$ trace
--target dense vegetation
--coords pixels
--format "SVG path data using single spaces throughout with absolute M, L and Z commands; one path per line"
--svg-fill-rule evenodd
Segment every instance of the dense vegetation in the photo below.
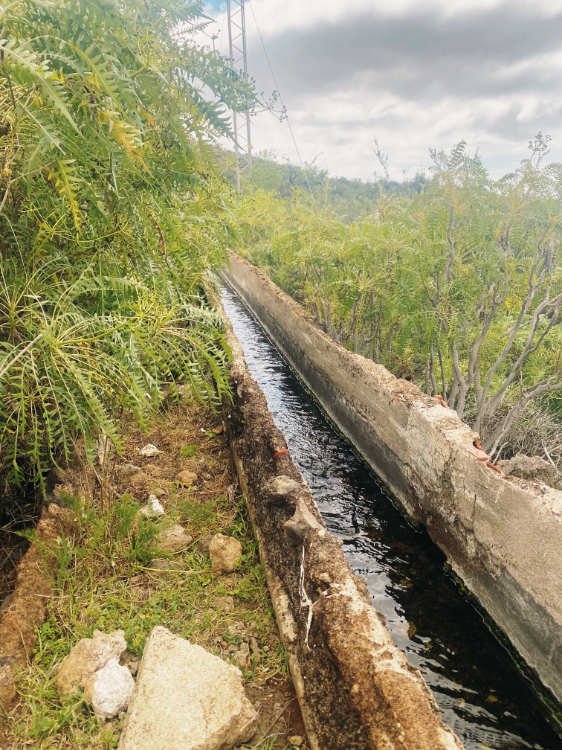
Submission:
M 289 199 L 301 190 L 313 197 L 317 206 L 329 208 L 335 215 L 347 223 L 366 216 L 372 213 L 375 202 L 383 195 L 410 196 L 419 193 L 427 183 L 427 179 L 421 172 L 412 179 L 399 182 L 391 179 L 387 176 L 371 181 L 330 176 L 327 172 L 313 164 L 299 166 L 286 162 L 281 163 L 275 160 L 274 154 L 265 152 L 253 157 L 251 170 L 242 171 L 241 182 L 244 192 L 262 190 L 273 193 L 279 197 Z M 235 159 L 233 154 L 223 150 L 216 150 L 215 157 L 222 173 L 231 184 L 235 185 Z
M 213 170 L 207 144 L 219 135 L 228 133 L 227 108 L 247 106 L 253 95 L 250 85 L 232 71 L 223 59 L 197 46 L 192 39 L 201 18 L 201 3 L 182 0 L 10 0 L 0 6 L 0 472 L 3 482 L 43 481 L 47 469 L 69 456 L 79 436 L 91 447 L 99 433 L 119 444 L 119 414 L 123 408 L 142 418 L 159 403 L 162 382 L 185 380 L 202 399 L 219 398 L 227 387 L 223 366 L 225 355 L 220 322 L 201 297 L 206 268 L 221 261 L 229 235 L 224 208 L 231 192 Z
M 512 174 L 494 181 L 461 144 L 451 155 L 434 154 L 434 176 L 400 184 L 384 179 L 371 183 L 332 178 L 313 166 L 300 168 L 258 157 L 238 204 L 223 177 L 232 173 L 232 157 L 211 144 L 229 132 L 227 109 L 255 106 L 253 88 L 220 57 L 195 44 L 196 32 L 203 18 L 200 3 L 181 0 L 11 0 L 0 7 L 0 471 L 4 486 L 33 481 L 43 484 L 49 468 L 69 458 L 79 437 L 91 452 L 100 433 L 119 445 L 119 419 L 124 409 L 142 420 L 160 403 L 163 382 L 187 382 L 196 397 L 219 400 L 227 388 L 223 365 L 226 356 L 220 321 L 204 300 L 206 270 L 221 263 L 235 225 L 239 244 L 287 290 L 311 309 L 326 330 L 348 346 L 375 359 L 434 394 L 439 393 L 483 434 L 487 447 L 499 456 L 522 448 L 560 462 L 562 271 L 560 266 L 562 166 L 542 164 L 548 144 L 542 136 L 532 143 L 530 157 Z
M 260 188 L 247 191 L 240 210 L 239 245 L 251 259 L 268 270 L 272 278 L 312 312 L 324 329 L 348 347 L 386 365 L 396 375 L 415 381 L 430 394 L 439 394 L 482 434 L 486 448 L 498 458 L 522 450 L 558 463 L 562 460 L 561 430 L 562 404 L 562 266 L 560 260 L 562 233 L 562 164 L 544 165 L 549 139 L 539 135 L 530 145 L 530 155 L 515 172 L 495 181 L 477 158 L 470 156 L 462 143 L 451 154 L 433 153 L 434 176 L 423 190 L 405 195 L 382 193 L 371 205 L 370 215 L 349 224 L 312 194 L 296 190 L 286 199 Z

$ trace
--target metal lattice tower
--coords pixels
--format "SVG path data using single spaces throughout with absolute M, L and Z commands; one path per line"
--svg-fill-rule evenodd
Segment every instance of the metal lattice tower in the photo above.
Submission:
M 228 31 L 229 39 L 229 52 L 232 68 L 246 77 L 248 76 L 246 33 L 245 0 L 227 0 Z M 241 188 L 241 174 L 245 171 L 251 171 L 252 163 L 251 121 L 249 112 L 241 112 L 232 111 L 232 117 L 236 157 L 236 180 L 238 192 Z

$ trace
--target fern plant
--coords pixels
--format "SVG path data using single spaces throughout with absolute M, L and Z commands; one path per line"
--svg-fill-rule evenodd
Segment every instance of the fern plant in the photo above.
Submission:
M 247 81 L 230 69 L 226 61 L 195 43 L 195 33 L 204 21 L 200 3 L 181 0 L 12 0 L 0 7 L 0 475 L 12 483 L 35 478 L 41 485 L 50 466 L 68 458 L 79 435 L 90 445 L 99 430 L 119 444 L 119 414 L 126 408 L 142 420 L 158 404 L 164 380 L 188 383 L 195 397 L 215 402 L 227 392 L 225 369 L 227 354 L 219 319 L 203 300 L 203 281 L 207 268 L 221 262 L 229 235 L 226 212 L 231 192 L 213 170 L 207 147 L 218 136 L 229 136 L 227 109 L 250 106 L 255 94 Z

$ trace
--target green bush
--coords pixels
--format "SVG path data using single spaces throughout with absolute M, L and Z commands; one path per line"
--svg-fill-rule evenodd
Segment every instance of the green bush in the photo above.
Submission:
M 207 143 L 228 132 L 227 107 L 247 106 L 253 96 L 252 88 L 219 57 L 194 43 L 194 32 L 202 21 L 200 3 L 175 0 L 13 0 L 0 8 L 0 474 L 7 482 L 37 480 L 40 484 L 51 466 L 68 458 L 79 436 L 90 445 L 100 432 L 119 446 L 119 417 L 124 408 L 142 418 L 159 404 L 161 383 L 173 381 L 189 383 L 195 396 L 210 401 L 220 399 L 228 388 L 224 367 L 227 356 L 220 321 L 204 300 L 205 271 L 222 261 L 229 233 L 226 215 L 231 193 L 211 166 Z

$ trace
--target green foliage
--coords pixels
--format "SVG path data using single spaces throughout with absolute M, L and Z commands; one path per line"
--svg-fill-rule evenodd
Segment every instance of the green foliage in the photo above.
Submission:
M 197 454 L 199 449 L 198 445 L 194 444 L 186 444 L 188 445 L 181 446 L 179 450 L 179 455 L 182 457 L 192 457 Z
M 238 213 L 238 246 L 256 263 L 264 267 L 279 285 L 306 306 L 328 333 L 348 347 L 382 363 L 399 376 L 418 382 L 430 394 L 440 394 L 482 433 L 489 448 L 497 454 L 509 453 L 512 430 L 534 400 L 553 415 L 561 414 L 562 376 L 562 267 L 560 261 L 562 234 L 562 165 L 541 163 L 549 143 L 541 134 L 530 144 L 531 154 L 515 173 L 493 181 L 477 158 L 470 156 L 461 142 L 451 154 L 433 153 L 434 177 L 421 193 L 406 197 L 381 195 L 369 217 L 346 225 L 329 206 L 323 208 L 304 193 L 295 193 L 286 201 L 268 191 L 258 190 L 243 196 Z M 543 453 L 540 439 L 532 450 Z
M 101 432 L 119 446 L 119 413 L 126 408 L 142 419 L 159 404 L 162 382 L 187 383 L 198 399 L 218 401 L 228 389 L 224 366 L 227 355 L 220 322 L 203 295 L 206 269 L 221 262 L 229 235 L 225 211 L 231 192 L 212 169 L 207 142 L 219 135 L 228 135 L 227 108 L 246 106 L 253 101 L 253 89 L 219 57 L 196 46 L 192 34 L 202 22 L 200 3 L 183 0 L 14 0 L 0 7 L 0 475 L 9 482 L 40 481 L 52 465 L 68 459 L 79 436 L 91 447 L 96 434 Z
M 288 162 L 280 164 L 272 153 L 264 152 L 252 158 L 252 171 L 246 171 L 241 175 L 243 192 L 267 191 L 287 200 L 306 193 L 320 208 L 330 208 L 337 217 L 348 223 L 367 216 L 372 213 L 380 196 L 409 196 L 419 193 L 427 185 L 427 180 L 423 174 L 417 174 L 413 179 L 399 182 L 388 179 L 377 179 L 373 181 L 366 181 L 341 177 L 330 177 L 327 172 L 311 164 L 297 166 Z M 223 151 L 215 151 L 215 159 L 231 185 L 235 183 L 235 159 L 233 154 Z

